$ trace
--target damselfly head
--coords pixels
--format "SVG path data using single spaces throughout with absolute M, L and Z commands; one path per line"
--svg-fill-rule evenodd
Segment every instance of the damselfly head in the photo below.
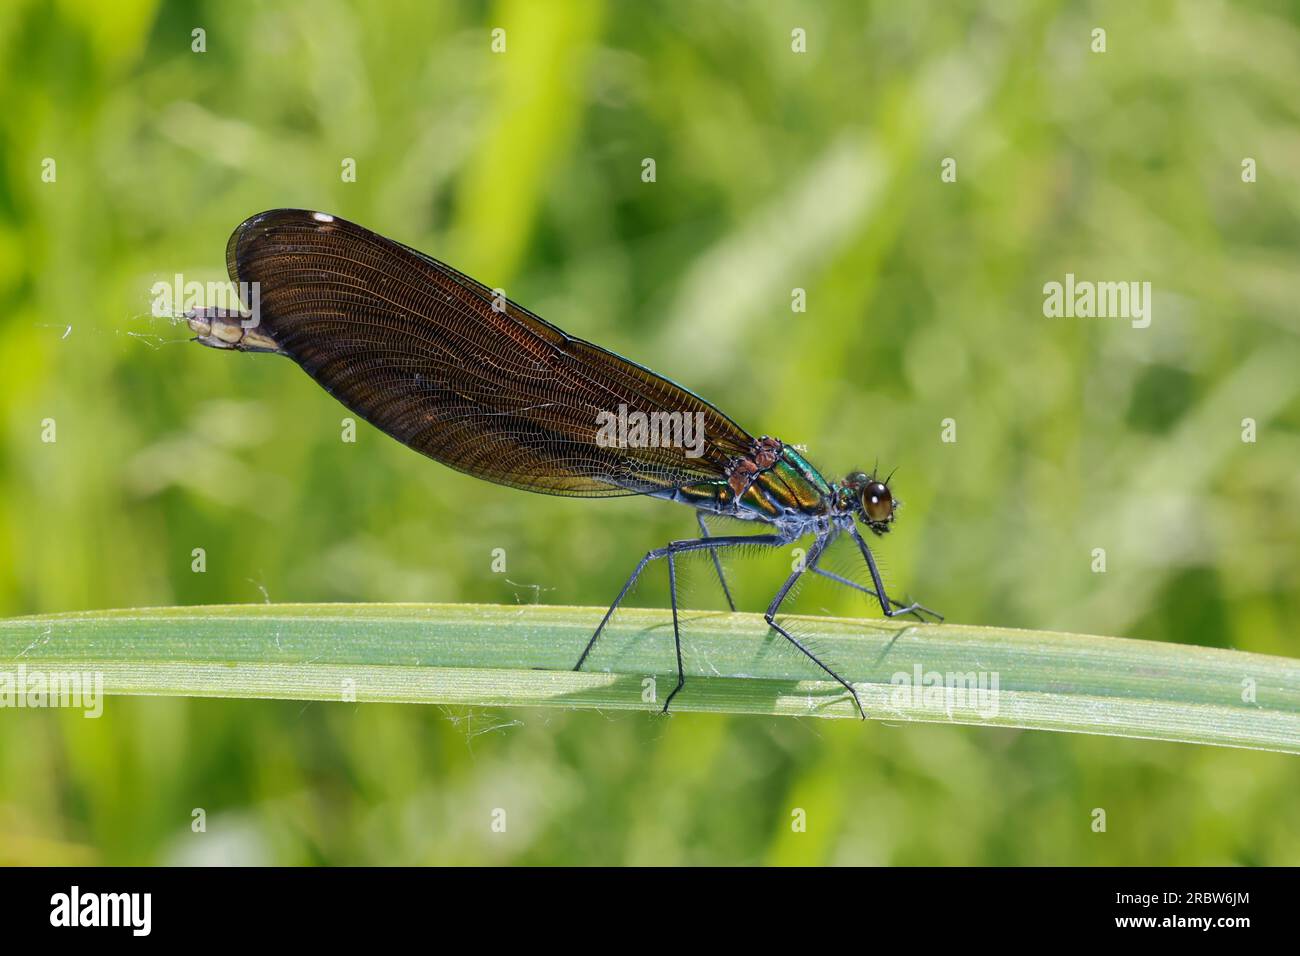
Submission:
M 895 518 L 896 507 L 901 503 L 896 502 L 888 485 L 888 477 L 883 481 L 872 475 L 861 472 L 853 472 L 845 478 L 840 488 L 840 504 L 843 509 L 856 512 L 875 534 L 886 534 Z

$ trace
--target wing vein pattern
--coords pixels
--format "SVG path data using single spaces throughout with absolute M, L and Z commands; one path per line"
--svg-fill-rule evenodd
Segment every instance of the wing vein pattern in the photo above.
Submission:
M 344 220 L 301 210 L 282 209 L 260 214 L 240 225 L 227 244 L 227 265 L 232 281 L 258 283 L 261 325 L 293 360 L 350 410 L 404 444 L 455 469 L 489 481 L 534 492 L 571 496 L 649 494 L 723 478 L 729 461 L 749 453 L 753 438 L 717 408 L 680 386 L 605 349 L 565 333 L 512 301 L 496 299 L 492 290 L 433 258 Z M 703 450 L 698 457 L 688 456 L 684 447 L 607 447 L 597 442 L 600 412 L 616 413 L 622 404 L 629 412 L 703 414 Z

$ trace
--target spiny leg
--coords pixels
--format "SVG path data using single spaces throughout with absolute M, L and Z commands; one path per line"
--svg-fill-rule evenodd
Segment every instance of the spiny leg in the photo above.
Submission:
M 867 716 L 856 691 L 850 684 L 824 663 L 808 648 L 783 628 L 775 622 L 775 616 L 780 606 L 802 574 L 814 567 L 832 538 L 828 533 L 818 537 L 807 555 L 804 563 L 793 571 L 776 595 L 765 613 L 766 622 L 832 678 L 842 685 L 850 693 L 863 719 Z
M 678 677 L 677 684 L 665 701 L 662 712 L 666 714 L 672 700 L 682 688 L 685 682 L 679 628 L 676 583 L 675 561 L 674 554 L 671 550 L 667 556 L 670 591 L 670 601 L 671 605 Z
M 883 581 L 876 564 L 873 554 L 858 529 L 854 527 L 849 530 L 851 535 L 857 543 L 867 564 L 882 611 L 888 617 L 894 617 L 919 611 L 933 615 L 942 621 L 942 616 L 916 602 L 905 605 L 893 601 L 885 596 L 885 591 Z M 898 604 L 897 610 L 890 604 Z
M 664 547 L 647 552 L 622 587 L 583 651 L 573 669 L 580 670 L 594 645 L 618 607 L 645 567 L 650 561 L 673 555 L 707 549 L 754 545 L 775 547 L 788 543 L 787 539 L 779 534 L 759 535 L 730 535 L 671 542 Z M 672 590 L 674 621 L 674 636 L 679 640 L 677 624 L 675 579 L 675 566 L 670 562 L 670 581 L 673 585 Z M 669 699 L 680 690 L 684 682 L 680 658 L 680 643 L 678 643 L 679 663 L 679 682 Z
M 711 557 L 730 610 L 734 613 L 737 609 L 728 587 L 722 567 L 715 548 L 710 548 Z M 702 511 L 696 511 L 697 521 L 704 538 L 710 538 L 710 533 Z
M 809 568 L 813 573 L 827 578 L 849 587 L 860 591 L 872 598 L 879 599 L 879 595 L 874 591 L 845 577 L 821 568 Z M 940 621 L 944 619 L 942 615 L 918 605 L 915 610 L 907 611 L 919 620 L 924 621 L 922 612 L 931 614 Z M 889 602 L 897 608 L 902 609 L 906 607 L 905 603 L 889 597 Z

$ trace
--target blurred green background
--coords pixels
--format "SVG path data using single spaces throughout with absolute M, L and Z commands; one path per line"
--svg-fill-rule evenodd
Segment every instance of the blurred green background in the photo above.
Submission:
M 0 616 L 122 606 L 264 601 L 462 601 L 606 604 L 644 550 L 694 531 L 690 513 L 660 502 L 560 500 L 497 488 L 434 465 L 363 425 L 354 446 L 338 441 L 343 409 L 285 360 L 206 351 L 150 309 L 154 281 L 224 279 L 224 242 L 245 216 L 278 205 L 326 209 L 447 260 L 561 325 L 690 385 L 754 431 L 801 444 L 830 477 L 881 461 L 907 505 L 880 554 L 891 585 L 963 622 L 1065 629 L 1300 656 L 1300 349 L 1300 98 L 1300 13 L 1294 3 L 692 3 L 96 3 L 10 1 L 0 6 Z M 1300 763 L 1293 757 L 1129 740 L 882 723 L 239 701 L 111 699 L 101 721 L 62 711 L 0 712 L 0 862 L 1145 864 L 1300 864 Z M 1043 285 L 1065 277 L 1153 283 L 1153 323 L 1043 317 Z M 788 563 L 770 554 L 733 563 L 732 584 L 747 609 L 763 607 Z M 790 610 L 875 615 L 852 591 L 813 584 Z M 717 608 L 717 590 L 699 565 L 688 568 L 687 603 Z M 665 601 L 662 570 L 633 595 L 635 605 Z M 508 833 L 490 831 L 493 807 L 509 808 Z M 492 548 L 507 550 L 508 574 L 490 572 Z M 207 834 L 190 833 L 192 808 L 207 810 Z M 809 812 L 808 833 L 791 833 L 793 807 Z M 208 551 L 207 573 L 191 573 L 194 547 Z M 957 159 L 957 182 L 940 181 L 943 158 Z M 492 28 L 506 29 L 506 53 L 491 52 Z M 791 52 L 792 29 L 806 30 L 807 53 Z M 807 312 L 791 311 L 792 288 L 806 289 Z M 1242 442 L 1242 419 L 1257 420 L 1258 441 Z M 1093 28 L 1106 29 L 1106 53 L 1091 52 Z M 1093 548 L 1106 548 L 1107 572 L 1093 573 Z M 656 182 L 641 181 L 643 158 L 656 159 Z

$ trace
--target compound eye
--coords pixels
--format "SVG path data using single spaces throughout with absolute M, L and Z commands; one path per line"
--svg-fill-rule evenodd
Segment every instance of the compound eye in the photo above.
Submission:
M 893 513 L 893 503 L 892 496 L 887 486 L 882 482 L 873 480 L 868 482 L 862 492 L 862 504 L 864 512 L 871 522 L 882 523 L 891 521 Z

